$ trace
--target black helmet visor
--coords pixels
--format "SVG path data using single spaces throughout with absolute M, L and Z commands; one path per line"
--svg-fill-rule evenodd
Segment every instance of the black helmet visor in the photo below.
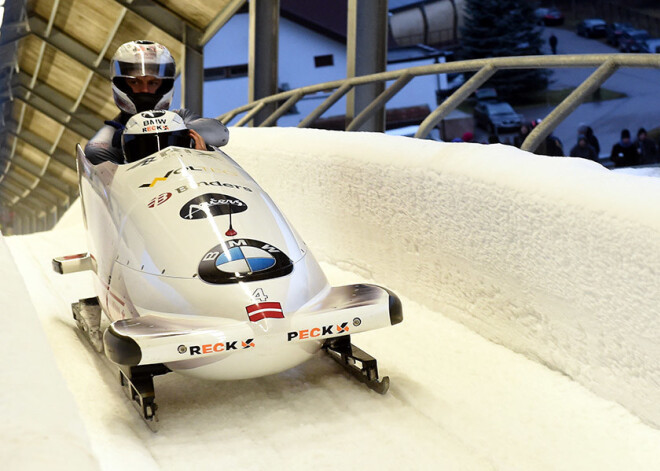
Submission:
M 188 148 L 192 148 L 194 142 L 187 129 L 180 130 L 155 134 L 124 134 L 122 137 L 122 147 L 126 163 L 134 162 L 166 148 L 172 146 Z

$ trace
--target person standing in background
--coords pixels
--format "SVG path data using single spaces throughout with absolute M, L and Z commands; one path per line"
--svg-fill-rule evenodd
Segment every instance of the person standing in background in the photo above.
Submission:
M 555 36 L 553 32 L 549 38 L 549 44 L 551 48 L 553 56 L 557 54 L 557 48 L 558 40 L 556 36 Z
M 621 140 L 612 147 L 611 153 L 610 157 L 615 166 L 620 167 L 639 165 L 639 158 L 637 151 L 630 138 L 630 133 L 628 129 L 623 129 L 621 132 Z
M 597 156 L 601 155 L 600 154 L 600 147 L 599 142 L 597 138 L 594 134 L 593 129 L 589 126 L 583 123 L 581 123 L 578 129 L 578 136 L 583 135 L 586 137 L 588 144 L 592 146 L 595 151 Z
M 514 146 L 520 149 L 524 141 L 527 137 L 531 131 L 532 126 L 528 123 L 524 122 L 521 126 L 518 133 L 514 138 Z
M 598 157 L 594 148 L 589 144 L 586 135 L 579 135 L 577 144 L 571 149 L 570 154 L 571 157 L 579 157 L 598 162 Z
M 657 147 L 654 141 L 648 138 L 645 128 L 639 128 L 637 135 L 637 140 L 635 141 L 635 145 L 639 159 L 639 163 L 643 165 L 656 163 L 658 155 L 657 152 Z

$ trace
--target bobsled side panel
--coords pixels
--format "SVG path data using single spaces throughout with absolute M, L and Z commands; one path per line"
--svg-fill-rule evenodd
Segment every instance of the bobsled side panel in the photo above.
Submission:
M 84 217 L 86 223 L 88 250 L 96 261 L 96 274 L 100 284 L 107 286 L 117 257 L 118 241 L 117 214 L 112 212 L 107 199 L 108 190 L 105 185 L 111 183 L 117 166 L 109 162 L 95 166 L 85 162 L 79 155 L 78 166 L 80 181 L 80 193 Z M 107 288 L 97 289 L 97 294 L 107 314 Z

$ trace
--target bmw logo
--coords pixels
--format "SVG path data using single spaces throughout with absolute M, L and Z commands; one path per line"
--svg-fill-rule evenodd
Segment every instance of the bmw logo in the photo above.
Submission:
M 268 279 L 288 275 L 293 269 L 293 262 L 282 251 L 271 245 L 261 241 L 250 239 L 232 239 L 216 246 L 205 253 L 198 267 L 199 277 L 204 281 L 214 284 L 220 284 L 235 283 L 241 281 L 252 281 Z
M 244 275 L 269 269 L 276 264 L 275 257 L 263 249 L 256 247 L 238 247 L 234 247 L 219 255 L 215 260 L 215 267 L 222 272 L 229 273 L 239 273 Z

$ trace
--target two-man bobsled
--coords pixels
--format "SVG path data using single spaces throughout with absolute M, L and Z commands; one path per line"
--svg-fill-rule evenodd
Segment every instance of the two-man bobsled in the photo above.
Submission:
M 312 254 L 267 194 L 236 162 L 219 150 L 192 150 L 190 136 L 179 116 L 166 110 L 137 113 L 128 123 L 122 140 L 126 163 L 122 165 L 106 162 L 92 166 L 78 145 L 77 163 L 89 253 L 53 259 L 54 269 L 62 274 L 89 269 L 95 273 L 96 296 L 73 304 L 74 318 L 95 347 L 120 367 L 122 381 L 148 421 L 156 418 L 152 376 L 172 371 L 180 374 L 215 380 L 245 379 L 277 373 L 299 365 L 323 348 L 357 378 L 379 393 L 387 392 L 389 378 L 379 379 L 375 360 L 350 343 L 350 335 L 396 324 L 402 321 L 401 303 L 394 293 L 372 284 L 331 287 Z M 111 323 L 102 334 L 101 310 Z

